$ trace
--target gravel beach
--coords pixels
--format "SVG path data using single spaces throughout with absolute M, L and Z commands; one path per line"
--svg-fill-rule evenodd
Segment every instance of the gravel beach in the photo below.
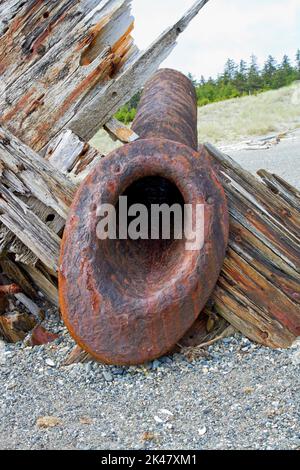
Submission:
M 239 334 L 223 339 L 208 348 L 209 356 L 190 361 L 180 354 L 166 357 L 141 367 L 110 367 L 98 363 L 76 364 L 69 366 L 62 365 L 74 345 L 64 326 L 53 315 L 45 323 L 51 331 L 59 333 L 60 337 L 53 343 L 44 346 L 26 347 L 20 343 L 16 345 L 0 343 L 0 449 L 9 449 L 191 449 L 297 449 L 300 445 L 300 343 L 288 350 L 271 350 L 254 344 Z

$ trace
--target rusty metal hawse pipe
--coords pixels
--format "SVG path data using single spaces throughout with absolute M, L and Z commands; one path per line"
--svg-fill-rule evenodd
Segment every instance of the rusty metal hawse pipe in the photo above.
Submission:
M 205 305 L 216 283 L 224 260 L 228 237 L 228 214 L 226 200 L 223 189 L 212 168 L 208 156 L 203 148 L 197 151 L 197 106 L 195 92 L 190 81 L 181 73 L 166 69 L 158 71 L 145 87 L 134 123 L 132 127 L 142 137 L 138 141 L 121 147 L 102 159 L 81 185 L 76 194 L 65 229 L 61 249 L 59 280 L 60 305 L 64 321 L 76 342 L 96 359 L 108 364 L 126 365 L 143 363 L 168 353 L 191 327 Z M 153 203 L 188 204 L 195 208 L 197 204 L 204 204 L 205 211 L 204 226 L 204 245 L 200 251 L 189 251 L 185 249 L 185 239 L 157 240 L 108 239 L 99 241 L 96 232 L 99 219 L 97 209 L 100 204 L 110 204 L 118 208 L 119 195 L 127 195 L 130 204 L 141 203 L 148 205 Z
M 171 140 L 188 146 L 197 151 L 198 146 L 197 123 L 197 99 L 195 89 L 191 81 L 184 75 L 177 71 L 169 69 L 160 69 L 146 84 L 138 107 L 137 114 L 132 125 L 132 130 L 138 134 L 142 139 L 155 138 L 159 138 Z

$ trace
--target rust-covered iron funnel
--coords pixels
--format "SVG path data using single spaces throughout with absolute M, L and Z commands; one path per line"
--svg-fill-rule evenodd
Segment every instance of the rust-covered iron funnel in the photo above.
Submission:
M 197 105 L 195 91 L 191 82 L 181 73 L 168 69 L 158 71 L 145 87 L 133 127 L 140 139 L 113 152 L 102 160 L 81 185 L 75 197 L 65 229 L 61 251 L 59 280 L 60 302 L 63 318 L 71 334 L 79 345 L 98 360 L 110 364 L 126 365 L 143 363 L 169 352 L 193 324 L 208 300 L 216 283 L 224 259 L 228 237 L 228 214 L 224 191 L 217 179 L 204 149 L 197 150 Z M 114 239 L 100 240 L 96 233 L 99 220 L 98 205 L 111 204 L 119 211 L 119 195 L 128 197 L 128 207 L 138 203 L 149 207 L 153 204 L 190 204 L 194 210 L 197 204 L 204 204 L 204 244 L 200 250 L 186 250 L 186 239 Z

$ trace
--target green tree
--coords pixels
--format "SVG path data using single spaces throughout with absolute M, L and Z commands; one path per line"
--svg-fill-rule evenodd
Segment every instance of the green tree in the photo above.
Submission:
M 227 84 L 231 81 L 233 81 L 236 75 L 237 71 L 237 66 L 234 61 L 235 60 L 229 59 L 228 59 L 225 65 L 223 77 L 224 82 Z
M 257 61 L 257 57 L 254 55 L 252 55 L 250 61 L 250 65 L 248 73 L 247 82 L 247 86 L 249 94 L 256 93 L 260 90 L 261 84 L 261 80 L 259 67 Z
M 269 55 L 267 60 L 265 63 L 262 73 L 262 80 L 264 89 L 270 89 L 274 88 L 274 77 L 276 73 L 277 69 L 277 64 L 275 58 L 271 55 Z
M 242 75 L 246 77 L 248 67 L 246 62 L 243 60 L 241 60 L 239 66 L 239 73 Z
M 196 87 L 198 83 L 197 82 L 196 78 L 190 73 L 188 73 L 188 77 L 191 81 L 195 87 Z
M 241 96 L 242 95 L 247 91 L 247 63 L 243 60 L 241 60 L 235 78 L 234 83 Z
M 296 70 L 292 66 L 289 57 L 286 55 L 284 55 L 282 61 L 275 74 L 274 75 L 274 88 L 278 88 L 289 85 L 294 81 L 297 79 L 298 74 Z
M 206 81 L 204 76 L 202 74 L 200 80 L 200 84 L 201 86 L 205 85 Z

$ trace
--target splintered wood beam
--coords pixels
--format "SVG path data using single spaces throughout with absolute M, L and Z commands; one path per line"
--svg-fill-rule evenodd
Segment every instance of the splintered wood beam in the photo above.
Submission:
M 106 130 L 113 140 L 118 140 L 123 143 L 128 143 L 133 142 L 139 138 L 139 137 L 133 130 L 126 126 L 115 118 L 111 118 L 104 126 L 105 131 Z
M 69 122 L 68 127 L 83 139 L 87 141 L 93 137 L 100 127 L 104 126 L 122 105 L 129 101 L 134 94 L 141 89 L 147 80 L 158 68 L 174 48 L 178 37 L 187 27 L 192 20 L 208 2 L 210 0 L 197 0 L 184 14 L 176 23 L 164 31 L 146 50 L 141 52 L 129 60 L 123 70 L 117 75 L 113 81 L 109 82 L 106 88 L 101 89 L 97 85 L 82 104 L 80 111 Z
M 222 316 L 237 329 L 253 340 L 271 347 L 288 347 L 300 334 L 300 263 L 300 231 L 296 232 L 300 222 L 299 210 L 287 204 L 286 200 L 273 192 L 267 185 L 245 170 L 227 155 L 221 152 L 210 144 L 206 144 L 213 165 L 224 187 L 228 200 L 230 219 L 229 249 L 215 290 L 211 300 L 217 313 Z M 295 195 L 295 189 L 290 187 L 288 191 Z M 287 185 L 282 180 L 282 188 Z
M 27 205 L 0 183 L 0 221 L 14 233 L 47 267 L 55 277 L 58 269 L 58 261 L 60 246 L 60 238 L 30 210 Z
M 0 161 L 2 169 L 2 175 L 14 180 L 14 187 L 11 188 L 22 194 L 32 195 L 59 214 L 62 218 L 66 218 L 68 212 L 68 208 L 73 199 L 75 189 L 74 185 L 70 179 L 59 172 L 45 160 L 5 129 L 0 126 Z M 16 188 L 17 181 L 20 189 Z
M 29 276 L 32 280 L 34 284 L 41 292 L 44 296 L 47 299 L 54 305 L 59 308 L 59 303 L 57 287 L 49 277 L 48 277 L 40 270 L 40 266 L 33 267 L 28 265 L 22 264 L 23 269 Z
M 76 190 L 81 180 L 89 170 L 102 156 L 88 144 L 83 142 L 70 131 L 64 131 L 59 138 L 50 145 L 45 160 L 6 130 L 0 128 L 0 171 L 2 184 L 6 187 L 26 205 L 27 209 L 36 215 L 43 224 L 47 225 L 51 231 L 57 234 L 61 232 L 64 226 L 64 221 Z M 30 249 L 21 242 L 20 237 L 16 238 L 11 230 L 0 221 L 0 256 L 7 254 L 13 254 L 16 261 L 34 268 L 39 258 Z M 38 271 L 36 277 L 39 282 L 39 286 L 45 286 L 46 296 L 51 288 L 46 279 L 42 282 L 44 276 Z M 56 170 L 63 170 L 64 174 Z M 52 293 L 50 298 L 54 299 Z
M 2 27 L 2 35 L 0 41 L 0 69 L 1 75 L 0 98 L 0 122 L 35 151 L 39 151 L 72 120 L 88 99 L 89 94 L 107 89 L 109 83 L 138 52 L 131 36 L 134 21 L 130 11 L 130 0 L 104 0 L 100 1 L 82 0 L 66 0 L 56 2 L 33 0 L 26 2 L 16 0 L 12 15 L 10 11 L 11 1 L 5 0 L 1 6 L 1 13 L 6 25 Z
M 9 86 L 36 63 L 57 44 L 65 38 L 66 34 L 70 33 L 75 26 L 99 4 L 99 0 L 62 0 L 54 2 L 51 0 L 32 0 L 28 1 L 18 0 L 5 0 L 0 2 L 0 33 L 2 45 L 0 59 L 0 70 L 2 80 Z M 107 3 L 102 1 L 102 4 Z
M 89 170 L 90 166 L 103 157 L 97 150 L 87 143 L 85 142 L 70 130 L 64 130 L 55 138 L 50 142 L 46 150 L 45 157 L 46 160 L 59 171 L 68 175 L 72 180 L 73 184 L 77 184 L 77 177 L 82 177 L 82 174 Z
M 22 286 L 22 292 L 33 298 L 36 296 L 36 292 L 29 281 L 23 273 L 18 265 L 10 260 L 8 257 L 0 258 L 0 264 L 2 271 L 6 274 L 9 279 L 11 279 L 19 285 Z

